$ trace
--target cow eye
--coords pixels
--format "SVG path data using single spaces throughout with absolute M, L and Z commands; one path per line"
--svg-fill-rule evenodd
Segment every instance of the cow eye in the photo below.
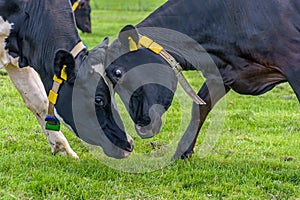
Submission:
M 115 69 L 113 73 L 113 74 L 118 80 L 122 78 L 123 74 L 122 70 L 120 69 Z
M 104 98 L 101 96 L 96 96 L 95 99 L 95 105 L 98 107 L 104 107 L 106 104 L 105 98 Z

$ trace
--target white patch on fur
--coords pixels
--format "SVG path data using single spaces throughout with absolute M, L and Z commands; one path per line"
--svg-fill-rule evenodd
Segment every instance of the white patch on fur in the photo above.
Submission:
M 106 75 L 105 69 L 104 65 L 100 63 L 101 64 L 95 65 L 93 65 L 92 68 L 96 73 L 99 73 L 104 80 L 106 84 L 109 88 L 111 95 L 114 95 L 113 85 Z
M 12 28 L 12 24 L 11 24 L 6 21 L 0 16 L 0 68 L 1 68 L 8 64 L 10 61 L 7 51 L 5 49 L 5 44 L 6 46 L 5 39 L 9 36 L 10 32 L 11 28 Z
M 112 106 L 114 107 L 114 109 L 118 111 L 117 103 L 116 102 L 114 96 L 114 92 L 115 94 L 114 90 L 113 85 L 106 75 L 105 68 L 103 64 L 100 64 L 92 66 L 92 70 L 93 68 L 95 72 L 100 74 L 101 76 L 104 80 L 109 89 L 110 93 Z
M 94 68 L 95 72 L 99 73 L 102 77 L 105 77 L 106 73 L 105 74 L 105 69 L 104 65 L 100 63 L 101 64 L 96 65 L 93 65 L 92 68 L 93 70 Z

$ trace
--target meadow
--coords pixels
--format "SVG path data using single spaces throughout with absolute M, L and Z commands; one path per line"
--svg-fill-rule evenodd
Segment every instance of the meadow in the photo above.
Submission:
M 34 116 L 25 106 L 21 98 L 6 74 L 5 70 L 0 70 L 0 199 L 183 199 L 300 199 L 300 127 L 299 102 L 289 85 L 285 83 L 278 86 L 270 92 L 260 96 L 250 96 L 240 95 L 232 91 L 221 101 L 208 117 L 195 148 L 195 153 L 192 158 L 170 162 L 168 157 L 163 157 L 162 152 L 170 156 L 174 152 L 165 146 L 175 147 L 189 120 L 191 102 L 179 88 L 172 106 L 164 116 L 164 125 L 162 131 L 153 138 L 145 140 L 140 139 L 134 131 L 133 125 L 120 101 L 118 102 L 124 121 L 126 129 L 135 141 L 135 152 L 128 159 L 122 160 L 110 159 L 92 151 L 77 138 L 64 126 L 62 130 L 74 151 L 80 156 L 78 161 L 60 154 L 53 156 L 50 151 L 50 147 Z M 164 2 L 164 0 L 130 0 L 126 1 L 116 0 L 91 0 L 92 6 L 92 34 L 81 34 L 82 39 L 88 47 L 92 48 L 101 42 L 106 35 L 113 40 L 117 35 L 120 29 L 127 24 L 136 24 Z M 195 89 L 199 89 L 204 80 L 199 72 L 184 72 Z M 162 156 L 164 163 L 157 168 L 147 164 L 155 160 L 151 154 L 154 150 L 154 156 Z M 209 148 L 205 148 L 205 143 L 210 136 L 213 140 Z

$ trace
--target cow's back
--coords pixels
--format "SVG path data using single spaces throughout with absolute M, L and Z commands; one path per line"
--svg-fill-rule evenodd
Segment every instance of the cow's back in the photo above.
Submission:
M 143 21 L 136 26 L 139 27 L 158 27 L 165 28 L 181 32 L 195 40 L 200 44 L 209 52 L 214 52 L 220 55 L 244 55 L 261 63 L 273 65 L 280 65 L 279 56 L 283 52 L 295 51 L 299 52 L 300 44 L 300 12 L 299 10 L 300 4 L 298 0 L 283 1 L 278 0 L 258 1 L 226 0 L 213 1 L 197 0 L 175 0 L 167 2 L 155 11 Z
M 292 74 L 296 74 L 300 65 L 300 0 L 288 0 L 284 1 L 278 0 L 256 1 L 230 0 L 207 1 L 205 0 L 174 0 L 167 2 L 136 26 L 139 27 L 159 27 L 177 31 L 186 35 L 198 42 L 211 56 L 219 68 L 225 83 L 241 93 L 252 94 L 261 94 L 269 90 L 279 83 L 287 80 L 291 83 L 290 79 L 295 79 Z M 250 79 L 249 75 L 253 76 L 259 75 L 257 79 Z M 142 34 L 151 35 L 151 33 L 142 32 Z

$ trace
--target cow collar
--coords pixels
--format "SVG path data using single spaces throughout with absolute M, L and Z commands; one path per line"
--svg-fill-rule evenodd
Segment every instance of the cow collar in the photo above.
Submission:
M 202 105 L 206 105 L 205 101 L 201 99 L 193 89 L 186 79 L 182 73 L 182 69 L 181 65 L 177 62 L 175 58 L 171 55 L 159 44 L 155 42 L 151 39 L 145 36 L 141 35 L 137 45 L 130 36 L 129 39 L 128 37 L 130 51 L 132 51 L 136 50 L 141 47 L 144 47 L 161 56 L 170 66 L 176 75 L 180 84 L 188 96 L 197 104 Z
M 86 47 L 81 40 L 80 42 L 75 45 L 75 46 L 70 52 L 73 56 L 75 59 L 76 57 L 82 50 L 86 48 Z
M 52 88 L 49 92 L 48 98 L 49 102 L 48 111 L 47 115 L 45 119 L 46 123 L 45 128 L 46 130 L 59 131 L 60 129 L 60 124 L 59 120 L 55 117 L 54 108 L 55 105 L 57 101 L 58 96 L 58 92 L 62 83 L 67 80 L 67 75 L 65 69 L 66 69 L 66 65 L 63 65 L 63 67 L 60 74 L 60 77 L 57 77 L 56 74 L 54 74 L 53 79 L 53 84 Z M 70 52 L 74 58 L 85 48 L 84 44 L 81 42 L 79 42 Z

